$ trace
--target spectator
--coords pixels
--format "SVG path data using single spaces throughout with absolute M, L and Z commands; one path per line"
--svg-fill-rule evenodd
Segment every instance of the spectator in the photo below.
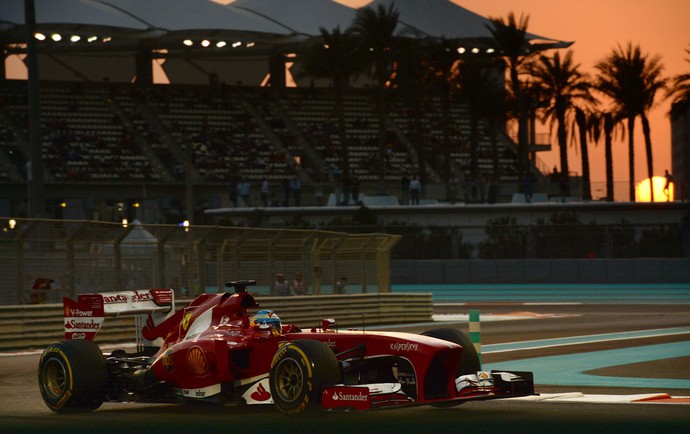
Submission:
M 272 294 L 279 296 L 287 296 L 291 295 L 290 292 L 290 288 L 288 282 L 286 281 L 283 273 L 277 273 L 275 281 L 273 287 Z
M 347 279 L 345 276 L 341 276 L 336 282 L 334 289 L 334 293 L 337 294 L 344 294 L 346 291 L 346 287 Z
M 250 199 L 250 185 L 246 180 L 242 180 L 239 184 L 238 187 L 239 195 L 243 202 L 246 207 L 250 207 L 251 206 Z
M 351 178 L 350 182 L 350 186 L 351 190 L 353 203 L 356 205 L 360 205 L 359 198 L 359 181 L 357 177 L 353 175 Z
M 284 178 L 282 182 L 283 196 L 283 205 L 284 207 L 288 207 L 290 202 L 291 184 L 289 178 Z
M 342 202 L 339 204 L 344 206 L 349 205 L 350 201 L 351 187 L 351 178 L 347 175 L 343 175 L 342 179 L 343 193 Z
M 531 203 L 531 202 L 533 195 L 533 181 L 531 173 L 527 172 L 523 181 L 524 196 L 527 203 Z
M 323 185 L 319 179 L 316 179 L 314 187 L 314 193 L 316 204 L 317 206 L 321 206 L 323 203 Z
M 306 295 L 306 292 L 302 272 L 299 271 L 295 273 L 295 276 L 290 285 L 290 292 L 294 295 Z
M 410 180 L 408 176 L 407 175 L 403 175 L 400 186 L 401 188 L 401 204 L 405 205 L 409 204 L 409 194 Z
M 269 205 L 269 199 L 270 189 L 268 180 L 265 176 L 262 181 L 261 188 L 261 199 L 263 207 L 268 207 Z
M 230 181 L 229 188 L 229 199 L 232 206 L 233 207 L 237 207 L 238 195 L 238 185 L 237 181 L 233 179 L 233 180 Z
M 410 204 L 419 205 L 420 194 L 421 188 L 421 183 L 416 175 L 412 177 L 409 183 Z
M 335 204 L 336 206 L 341 205 L 342 198 L 343 194 L 343 187 L 341 177 L 338 173 L 338 175 L 334 175 L 333 181 L 334 185 L 334 192 Z
M 292 192 L 294 198 L 295 206 L 297 207 L 301 206 L 301 181 L 300 181 L 298 176 L 296 175 L 292 180 L 290 183 L 290 189 Z
M 670 187 L 673 183 L 673 176 L 667 171 L 669 170 L 665 170 L 665 184 L 663 190 L 663 191 L 667 198 L 667 201 L 670 201 L 671 197 L 670 191 Z

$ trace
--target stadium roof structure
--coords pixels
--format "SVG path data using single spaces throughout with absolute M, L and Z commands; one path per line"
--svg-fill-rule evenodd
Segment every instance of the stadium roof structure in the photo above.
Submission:
M 172 82 L 208 82 L 209 75 L 214 74 L 226 82 L 258 83 L 267 71 L 267 56 L 274 52 L 294 49 L 296 45 L 320 35 L 320 29 L 349 28 L 357 11 L 332 0 L 238 0 L 226 5 L 206 0 L 34 0 L 36 13 L 36 33 L 42 34 L 37 46 L 42 79 L 76 79 L 99 80 L 106 76 L 113 81 L 131 81 L 137 69 L 137 55 L 144 53 L 145 57 L 164 59 L 164 68 Z M 466 9 L 449 0 L 373 0 L 367 7 L 387 6 L 393 2 L 400 13 L 398 36 L 459 39 L 475 46 L 488 47 L 491 43 L 490 20 Z M 0 40 L 5 55 L 25 53 L 27 31 L 24 12 L 24 0 L 2 0 L 0 11 Z M 561 48 L 571 44 L 528 33 L 528 39 L 542 48 Z M 263 70 L 260 74 L 248 72 L 260 65 Z
M 248 11 L 266 18 L 297 34 L 312 36 L 320 36 L 320 27 L 330 30 L 338 27 L 343 30 L 350 26 L 356 15 L 356 10 L 331 0 L 291 0 L 287 1 L 273 0 L 236 0 L 227 6 Z
M 449 0 L 374 0 L 363 7 L 377 8 L 381 6 L 387 7 L 393 3 L 400 14 L 397 32 L 398 36 L 437 38 L 450 38 L 471 41 L 492 40 L 493 36 L 488 28 L 492 26 L 491 19 L 479 15 Z M 338 27 L 345 30 L 355 18 L 356 10 L 330 0 L 236 0 L 229 5 L 254 12 L 275 22 L 299 34 L 318 36 L 320 27 L 330 30 Z M 527 39 L 534 43 L 545 44 L 550 48 L 560 48 L 570 46 L 569 42 L 555 40 L 534 34 L 528 32 Z
M 184 41 L 194 37 L 210 38 L 214 40 L 238 38 L 274 43 L 291 35 L 290 31 L 270 20 L 237 8 L 229 7 L 207 0 L 35 0 L 36 30 L 46 36 L 45 44 L 38 46 L 54 52 L 93 51 L 99 47 L 109 51 L 121 49 L 130 50 L 143 46 L 155 49 L 185 49 Z M 21 43 L 26 41 L 26 31 L 24 11 L 24 0 L 3 0 L 3 6 L 0 10 L 0 29 L 4 44 Z M 60 34 L 64 38 L 57 41 L 49 38 L 53 34 Z M 90 36 L 98 37 L 90 46 L 87 42 Z M 71 36 L 83 37 L 76 41 L 71 40 Z

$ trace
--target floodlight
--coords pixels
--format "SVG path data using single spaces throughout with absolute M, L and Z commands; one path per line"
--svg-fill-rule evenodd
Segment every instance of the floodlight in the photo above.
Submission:
M 201 43 L 201 44 L 203 47 L 207 47 L 210 46 L 210 41 L 208 40 L 203 40 Z
M 216 47 L 218 48 L 222 48 L 226 46 L 228 44 L 224 41 L 219 41 L 216 43 Z
M 189 39 L 185 39 L 183 42 L 184 45 L 189 47 L 193 46 L 193 41 Z
M 79 42 L 81 39 L 82 38 L 78 35 L 73 35 L 70 37 L 70 41 L 74 43 Z
M 57 33 L 53 33 L 52 35 L 51 33 L 51 39 L 56 42 L 58 42 L 62 40 L 62 36 L 61 35 Z
M 36 39 L 40 41 L 44 41 L 46 38 L 47 37 L 43 34 L 39 32 L 38 32 L 34 34 L 35 39 Z

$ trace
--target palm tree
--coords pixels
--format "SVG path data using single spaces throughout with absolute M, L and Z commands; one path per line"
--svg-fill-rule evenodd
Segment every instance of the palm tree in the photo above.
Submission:
M 644 104 L 640 113 L 645 143 L 645 147 L 647 159 L 647 167 L 648 177 L 650 184 L 654 175 L 653 166 L 653 157 L 651 135 L 651 130 L 648 115 L 649 111 L 654 107 L 656 97 L 658 92 L 666 90 L 666 85 L 667 79 L 662 76 L 663 68 L 659 56 L 655 56 L 648 61 L 643 73 L 643 85 L 642 89 L 644 97 Z M 654 189 L 650 186 L 650 200 L 654 202 Z
M 674 77 L 668 92 L 668 96 L 672 99 L 671 111 L 670 113 L 672 117 L 680 115 L 690 108 L 690 73 L 681 74 Z M 685 49 L 686 53 L 690 54 L 690 49 Z M 686 59 L 686 61 L 690 63 L 690 58 Z
M 483 95 L 478 108 L 480 115 L 486 122 L 491 144 L 493 167 L 493 174 L 496 185 L 500 185 L 502 175 L 499 163 L 498 140 L 498 136 L 499 130 L 504 129 L 506 116 L 508 111 L 508 102 L 506 97 L 504 80 L 502 75 L 503 71 L 494 58 L 486 67 L 482 78 L 478 83 Z M 494 192 L 497 196 L 498 191 Z
M 575 121 L 578 131 L 581 155 L 582 175 L 582 199 L 588 201 L 592 199 L 591 188 L 590 170 L 589 166 L 588 137 L 589 137 L 595 122 L 595 115 L 580 107 L 574 107 L 575 115 Z
M 490 18 L 492 25 L 487 27 L 492 34 L 498 49 L 499 55 L 503 56 L 509 69 L 510 85 L 515 102 L 518 121 L 518 154 L 518 169 L 521 180 L 527 167 L 528 137 L 528 122 L 527 113 L 523 91 L 519 77 L 524 63 L 532 53 L 527 34 L 527 29 L 529 21 L 529 16 L 520 15 L 519 21 L 511 11 L 506 20 L 502 18 Z
M 642 118 L 647 158 L 647 168 L 650 181 L 653 175 L 651 137 L 647 114 L 654 104 L 655 97 L 658 91 L 665 88 L 665 80 L 660 76 L 663 69 L 658 56 L 652 57 L 642 53 L 640 47 L 628 43 L 625 48 L 619 46 L 615 49 L 606 58 L 595 65 L 600 73 L 596 86 L 597 89 L 612 100 L 613 110 L 616 115 L 626 119 L 627 125 L 629 160 L 629 189 L 630 201 L 635 201 L 634 150 L 634 125 L 637 115 Z
M 450 196 L 451 164 L 451 127 L 452 123 L 450 117 L 452 99 L 457 90 L 459 69 L 457 67 L 459 61 L 457 49 L 459 45 L 457 40 L 442 38 L 428 41 L 428 50 L 426 62 L 426 71 L 427 75 L 425 81 L 430 87 L 432 93 L 438 95 L 441 107 L 443 144 L 443 174 L 446 187 L 446 195 Z
M 371 68 L 371 73 L 377 84 L 377 106 L 379 125 L 379 193 L 383 193 L 385 189 L 386 158 L 386 138 L 387 134 L 386 121 L 386 88 L 391 76 L 392 62 L 392 55 L 396 47 L 397 39 L 395 35 L 395 31 L 398 24 L 400 14 L 392 1 L 387 7 L 381 4 L 375 9 L 368 7 L 359 9 L 350 28 L 351 32 L 359 38 L 360 46 L 368 56 L 368 61 Z
M 557 131 L 557 138 L 560 155 L 561 176 L 567 180 L 569 169 L 567 150 L 567 130 L 568 116 L 575 110 L 578 104 L 594 103 L 594 99 L 589 91 L 589 84 L 587 76 L 579 71 L 580 65 L 573 62 L 573 51 L 569 50 L 561 60 L 560 53 L 556 52 L 553 56 L 540 55 L 536 62 L 529 64 L 529 72 L 536 81 L 546 102 L 542 116 L 544 120 L 550 120 L 551 126 L 556 125 Z M 565 196 L 569 195 L 569 183 L 565 182 L 566 189 Z
M 472 55 L 461 60 L 458 79 L 460 86 L 459 97 L 468 105 L 470 120 L 470 175 L 473 180 L 479 177 L 478 169 L 479 125 L 480 120 L 485 120 L 489 125 L 491 130 L 494 177 L 498 178 L 499 174 L 496 135 L 498 119 L 505 116 L 504 94 L 497 79 L 497 69 L 496 60 Z
M 404 101 L 409 111 L 408 121 L 417 159 L 417 175 L 422 184 L 422 189 L 426 188 L 426 154 L 422 122 L 424 116 L 423 103 L 425 92 L 425 46 L 422 40 L 409 38 L 401 41 L 401 49 L 396 52 L 393 85 L 399 95 Z
M 598 143 L 603 133 L 605 150 L 606 191 L 606 200 L 610 202 L 614 200 L 613 181 L 613 160 L 612 145 L 613 139 L 620 125 L 620 119 L 616 118 L 610 111 L 599 111 L 591 114 L 591 136 L 594 142 Z
M 340 154 L 344 177 L 349 177 L 350 172 L 349 153 L 349 143 L 344 113 L 344 90 L 349 87 L 350 78 L 356 75 L 362 68 L 361 57 L 355 40 L 349 32 L 342 32 L 338 26 L 331 33 L 324 27 L 320 28 L 321 38 L 310 45 L 304 53 L 302 61 L 303 73 L 307 76 L 330 79 L 333 84 L 333 91 L 341 149 Z

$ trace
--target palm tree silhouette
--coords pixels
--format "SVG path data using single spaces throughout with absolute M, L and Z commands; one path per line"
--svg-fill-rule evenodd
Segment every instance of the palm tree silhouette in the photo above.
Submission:
M 582 172 L 582 200 L 592 200 L 589 160 L 588 137 L 594 137 L 592 133 L 598 121 L 596 113 L 577 106 L 574 108 L 575 114 L 575 124 L 578 130 L 578 137 L 580 145 Z
M 670 115 L 673 117 L 680 115 L 690 108 L 690 73 L 686 73 L 674 76 L 668 91 L 668 95 L 672 100 Z M 685 50 L 690 56 L 690 49 Z M 689 64 L 690 62 L 690 58 L 686 59 Z
M 603 135 L 604 139 L 605 153 L 606 191 L 606 201 L 610 202 L 614 200 L 613 179 L 613 156 L 612 147 L 613 139 L 621 126 L 620 119 L 616 117 L 609 111 L 601 110 L 590 113 L 590 132 L 592 139 L 596 145 Z
M 350 83 L 350 79 L 362 70 L 362 58 L 358 50 L 358 46 L 353 36 L 348 31 L 342 32 L 338 26 L 330 32 L 324 27 L 320 28 L 321 38 L 309 45 L 303 54 L 302 61 L 302 70 L 305 75 L 313 77 L 330 79 L 333 84 L 333 94 L 336 110 L 340 143 L 340 154 L 343 175 L 348 178 L 350 174 L 349 147 L 349 142 L 344 112 L 344 94 Z
M 427 44 L 428 49 L 427 56 L 428 69 L 427 82 L 431 89 L 432 93 L 438 95 L 440 103 L 442 120 L 443 172 L 447 197 L 450 189 L 451 171 L 451 142 L 450 138 L 452 126 L 451 117 L 451 102 L 457 90 L 458 83 L 457 78 L 459 72 L 457 65 L 459 61 L 457 49 L 459 42 L 453 39 L 442 38 L 435 40 L 430 40 Z
M 388 6 L 380 5 L 376 8 L 367 7 L 359 9 L 350 28 L 351 32 L 359 38 L 360 47 L 364 50 L 371 70 L 371 74 L 377 85 L 377 102 L 376 106 L 378 114 L 379 126 L 378 140 L 379 144 L 379 195 L 385 192 L 386 157 L 386 138 L 387 134 L 386 115 L 387 111 L 386 102 L 386 88 L 391 75 L 393 52 L 396 48 L 397 42 L 395 31 L 398 24 L 400 14 L 393 1 Z
M 626 119 L 627 125 L 629 160 L 629 193 L 630 201 L 635 201 L 635 180 L 634 126 L 636 117 L 641 116 L 647 156 L 647 169 L 650 182 L 653 175 L 653 161 L 651 141 L 651 134 L 647 114 L 653 105 L 657 92 L 665 88 L 665 80 L 661 76 L 663 68 L 658 56 L 650 57 L 642 52 L 639 46 L 634 46 L 629 42 L 625 48 L 619 46 L 612 51 L 606 58 L 595 65 L 600 74 L 596 84 L 597 89 L 612 100 L 613 112 Z M 652 191 L 651 199 L 654 200 Z
M 568 50 L 562 60 L 559 52 L 555 52 L 552 56 L 542 55 L 534 62 L 529 64 L 528 70 L 537 83 L 545 100 L 545 105 L 542 111 L 542 119 L 550 120 L 551 126 L 556 125 L 561 169 L 561 175 L 566 178 L 564 195 L 570 195 L 569 186 L 567 179 L 569 172 L 569 165 L 567 151 L 567 143 L 569 118 L 575 112 L 578 104 L 593 104 L 594 99 L 589 90 L 590 86 L 587 75 L 579 71 L 580 64 L 574 63 L 572 50 Z
M 409 116 L 407 116 L 408 126 L 416 155 L 417 175 L 424 191 L 427 179 L 427 170 L 426 153 L 423 126 L 424 111 L 423 106 L 424 97 L 427 91 L 426 74 L 427 63 L 426 58 L 427 48 L 423 40 L 407 38 L 400 41 L 401 47 L 395 54 L 395 72 L 392 86 L 397 90 L 397 94 L 404 102 L 409 112 Z
M 459 82 L 460 90 L 459 95 L 462 101 L 467 104 L 469 110 L 470 124 L 470 178 L 475 179 L 479 178 L 478 159 L 479 138 L 481 134 L 480 127 L 480 120 L 486 121 L 489 127 L 491 139 L 494 178 L 498 179 L 500 172 L 498 165 L 498 157 L 496 131 L 499 119 L 505 117 L 505 103 L 504 92 L 501 86 L 502 82 L 498 80 L 500 70 L 495 60 L 491 58 L 473 55 L 463 59 L 459 68 Z
M 679 118 L 690 111 L 690 73 L 685 73 L 674 76 L 671 84 L 668 89 L 667 95 L 671 100 L 671 107 L 669 114 L 672 120 Z M 687 191 L 684 191 L 686 183 L 682 182 L 681 185 L 682 191 L 676 190 L 676 198 L 680 193 L 683 197 L 687 197 Z M 690 48 L 684 51 L 690 55 Z M 690 64 L 690 58 L 684 59 Z
M 528 119 L 524 95 L 519 77 L 524 63 L 533 53 L 527 37 L 527 29 L 529 21 L 529 16 L 520 15 L 519 21 L 511 11 L 506 20 L 499 18 L 490 18 L 492 25 L 487 27 L 492 34 L 498 49 L 498 54 L 504 58 L 509 69 L 510 85 L 516 105 L 516 112 L 518 120 L 518 173 L 521 180 L 527 167 L 528 140 Z

